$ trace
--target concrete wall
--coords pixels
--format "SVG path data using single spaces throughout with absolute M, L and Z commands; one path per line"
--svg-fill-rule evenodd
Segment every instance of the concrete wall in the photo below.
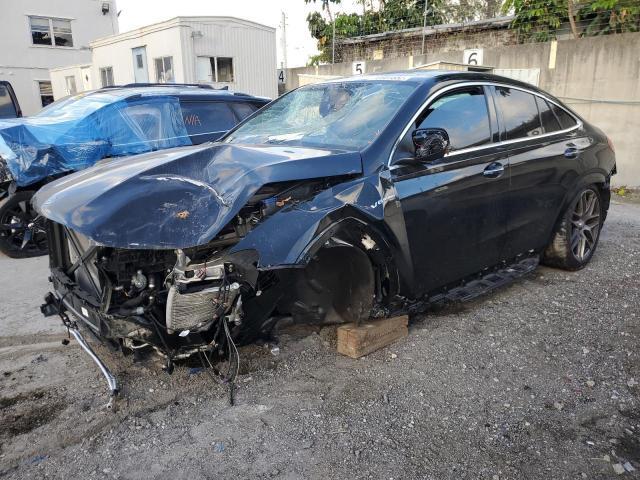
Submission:
M 502 69 L 540 68 L 540 87 L 563 100 L 586 120 L 600 128 L 611 138 L 615 146 L 618 165 L 618 175 L 613 178 L 613 184 L 640 187 L 640 68 L 640 33 L 622 34 L 545 43 L 502 46 L 484 49 L 484 64 Z M 412 56 L 366 62 L 367 73 L 408 69 L 420 65 L 436 61 L 463 62 L 463 50 L 441 50 L 435 49 L 422 56 Z M 288 69 L 286 77 L 286 90 L 299 86 L 298 74 L 351 76 L 351 62 L 332 65 Z M 472 43 L 465 48 L 476 48 Z
M 0 6 L 0 79 L 10 81 L 15 90 L 24 114 L 31 115 L 42 109 L 37 81 L 50 81 L 49 69 L 59 67 L 89 62 L 90 58 L 89 41 L 102 36 L 117 33 L 118 26 L 116 16 L 117 8 L 115 0 L 105 0 L 110 6 L 110 13 L 102 15 L 102 1 L 96 0 L 3 0 Z M 32 45 L 29 16 L 39 16 L 71 20 L 73 47 L 61 47 Z

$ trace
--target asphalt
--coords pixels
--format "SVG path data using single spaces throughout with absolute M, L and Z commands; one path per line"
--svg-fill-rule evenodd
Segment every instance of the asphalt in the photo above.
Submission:
M 103 378 L 77 344 L 61 345 L 65 332 L 56 319 L 43 319 L 37 309 L 47 288 L 47 259 L 0 260 L 0 478 L 126 478 L 246 478 L 525 479 L 640 478 L 640 206 L 614 201 L 594 259 L 586 269 L 573 273 L 543 267 L 508 287 L 465 304 L 413 319 L 408 338 L 357 361 L 335 353 L 335 328 L 301 329 L 284 334 L 274 354 L 270 345 L 243 348 L 235 407 L 228 404 L 228 390 L 191 365 L 181 365 L 169 377 L 153 359 L 138 363 L 96 347 L 123 383 L 123 399 L 116 413 L 102 408 L 107 400 Z

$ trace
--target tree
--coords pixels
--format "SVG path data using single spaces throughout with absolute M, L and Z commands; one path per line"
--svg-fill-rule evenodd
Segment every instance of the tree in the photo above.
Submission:
M 584 26 L 582 36 L 605 35 L 603 34 L 634 32 L 640 31 L 640 3 L 636 0 L 596 0 L 582 5 L 577 14 L 578 18 Z
M 514 18 L 510 28 L 518 30 L 518 38 L 520 42 L 531 41 L 539 41 L 543 42 L 555 39 L 557 29 L 568 19 L 567 0 L 506 0 L 502 9 L 503 13 L 506 14 L 513 10 Z
M 319 11 L 310 13 L 307 17 L 307 21 L 310 33 L 318 42 L 318 48 L 321 53 L 311 58 L 309 63 L 314 64 L 331 61 L 331 52 L 333 39 L 334 25 L 336 38 L 348 38 L 410 28 L 421 27 L 425 19 L 425 0 L 378 0 L 378 8 L 373 8 L 372 0 L 362 0 L 363 14 L 349 14 L 339 13 L 333 16 L 330 7 L 330 3 L 339 4 L 341 0 L 319 0 L 322 5 L 322 13 L 326 12 L 326 17 Z M 426 25 L 432 25 L 444 23 L 444 8 L 445 0 L 428 0 L 426 15 Z M 316 0 L 304 0 L 307 4 L 316 2 Z
M 510 27 L 518 30 L 519 41 L 547 41 L 556 38 L 557 32 L 563 24 L 568 23 L 575 39 L 588 36 L 627 32 L 640 31 L 640 2 L 635 0 L 506 0 L 502 10 L 505 14 L 512 11 L 515 17 Z

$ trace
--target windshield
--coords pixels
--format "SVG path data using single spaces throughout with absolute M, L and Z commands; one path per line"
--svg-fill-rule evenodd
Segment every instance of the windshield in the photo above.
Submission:
M 397 81 L 366 81 L 360 82 L 350 81 L 319 84 L 303 87 L 284 96 L 270 105 L 229 135 L 224 141 L 228 143 L 276 144 L 361 150 L 373 142 L 416 88 L 416 84 Z

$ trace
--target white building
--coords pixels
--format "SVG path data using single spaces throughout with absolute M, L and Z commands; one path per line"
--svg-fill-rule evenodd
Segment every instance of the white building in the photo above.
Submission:
M 77 65 L 51 71 L 54 96 L 59 98 L 69 94 L 67 87 L 70 78 L 74 78 L 76 86 L 82 85 L 84 89 L 94 89 L 106 86 L 134 83 L 207 83 L 219 88 L 226 86 L 230 89 L 254 95 L 272 97 L 277 97 L 276 50 L 275 28 L 232 17 L 177 17 L 167 21 L 99 39 L 91 43 L 91 64 Z
M 0 80 L 7 80 L 12 84 L 24 115 L 31 115 L 53 100 L 52 87 L 50 81 L 49 70 L 56 67 L 89 62 L 91 57 L 89 45 L 93 39 L 118 33 L 116 5 L 115 0 L 1 0 L 0 5 Z

